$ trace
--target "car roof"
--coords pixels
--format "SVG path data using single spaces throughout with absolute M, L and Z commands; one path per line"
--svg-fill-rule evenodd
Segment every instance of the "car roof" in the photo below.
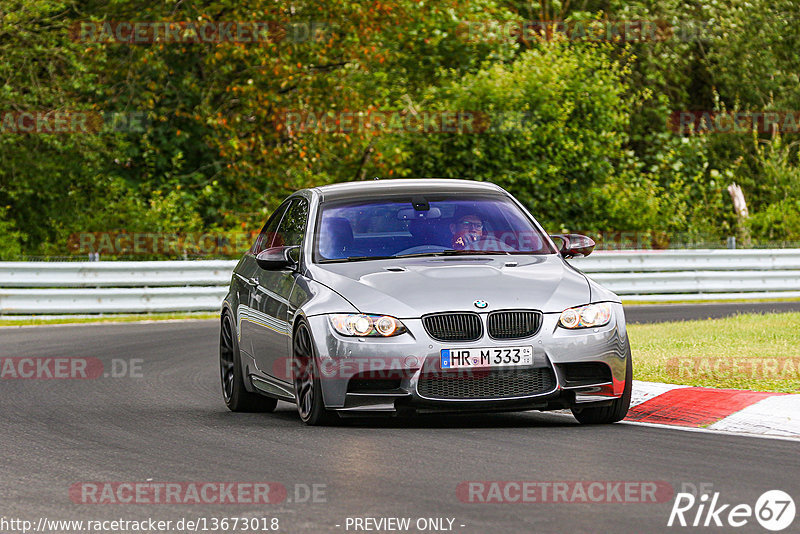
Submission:
M 389 194 L 442 193 L 465 192 L 505 192 L 502 188 L 493 183 L 468 180 L 450 179 L 418 178 L 416 179 L 387 179 L 340 183 L 312 188 L 322 197 L 322 201 L 343 198 L 347 198 L 373 194 Z

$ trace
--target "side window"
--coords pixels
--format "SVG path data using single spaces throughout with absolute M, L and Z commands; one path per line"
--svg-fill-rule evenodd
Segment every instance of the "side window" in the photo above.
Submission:
M 285 203 L 278 208 L 268 220 L 264 227 L 251 248 L 251 252 L 254 256 L 271 246 L 275 236 L 277 228 L 289 204 Z
M 308 216 L 308 202 L 304 199 L 300 198 L 293 201 L 282 220 L 279 226 L 272 246 L 290 246 L 301 245 L 305 234 L 306 223 Z

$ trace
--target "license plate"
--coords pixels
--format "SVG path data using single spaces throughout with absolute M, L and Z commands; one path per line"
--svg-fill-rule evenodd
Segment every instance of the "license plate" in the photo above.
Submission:
M 531 365 L 533 361 L 533 351 L 531 346 L 519 347 L 483 348 L 441 349 L 441 369 L 469 368 L 507 367 Z

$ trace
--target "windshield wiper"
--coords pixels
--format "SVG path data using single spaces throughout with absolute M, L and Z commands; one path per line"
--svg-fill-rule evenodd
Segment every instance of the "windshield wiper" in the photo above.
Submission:
M 449 249 L 441 252 L 442 255 L 477 255 L 475 254 L 491 255 L 500 254 L 507 255 L 510 253 L 506 251 L 496 250 L 461 250 Z
M 428 257 L 446 256 L 467 255 L 493 255 L 497 254 L 508 255 L 512 253 L 504 251 L 459 250 L 451 249 L 446 250 L 435 252 L 395 255 L 363 256 L 351 256 L 346 258 L 328 259 L 321 260 L 320 263 L 329 263 L 352 262 L 401 258 Z
M 318 262 L 324 264 L 331 263 L 352 262 L 372 260 L 390 259 L 394 256 L 349 256 L 351 257 L 343 258 L 323 259 Z
M 504 251 L 492 251 L 470 250 L 462 250 L 448 249 L 443 251 L 424 253 L 409 254 L 392 256 L 394 258 L 426 257 L 448 256 L 465 255 L 489 255 L 500 254 L 507 255 L 511 253 Z

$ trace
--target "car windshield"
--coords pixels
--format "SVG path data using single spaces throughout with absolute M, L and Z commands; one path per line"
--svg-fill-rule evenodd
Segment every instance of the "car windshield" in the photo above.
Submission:
M 326 203 L 322 203 L 314 254 L 319 262 L 350 261 L 415 256 L 469 254 L 551 254 L 556 253 L 544 235 L 510 198 L 499 196 L 470 196 L 460 195 L 456 198 L 432 195 L 398 199 L 354 200 Z

